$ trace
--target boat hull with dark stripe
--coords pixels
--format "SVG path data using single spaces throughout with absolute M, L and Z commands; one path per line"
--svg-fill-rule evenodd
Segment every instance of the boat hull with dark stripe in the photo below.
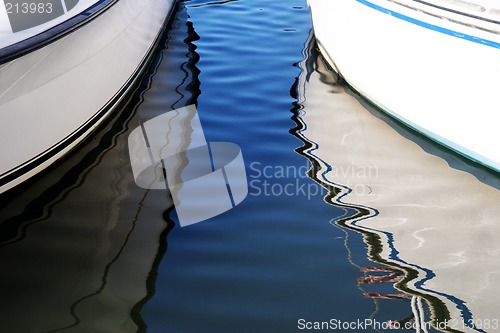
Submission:
M 404 124 L 444 146 L 476 162 L 496 171 L 500 171 L 500 132 L 497 127 L 500 122 L 500 100 L 497 95 L 500 84 L 500 12 L 498 2 L 489 0 L 438 0 L 434 1 L 410 0 L 309 0 L 315 33 L 320 49 L 333 68 L 361 95 Z
M 57 31 L 56 35 L 48 36 L 51 42 L 38 45 L 28 41 L 24 41 L 29 47 L 27 51 L 19 47 L 13 52 L 13 45 L 0 50 L 0 58 L 9 59 L 0 66 L 0 194 L 30 178 L 45 169 L 73 149 L 96 129 L 126 96 L 144 68 L 174 6 L 175 0 L 111 0 L 109 5 L 94 12 L 95 16 L 67 27 L 68 31 Z

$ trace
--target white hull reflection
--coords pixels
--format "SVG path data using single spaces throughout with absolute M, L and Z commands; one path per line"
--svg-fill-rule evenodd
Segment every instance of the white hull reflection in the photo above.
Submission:
M 48 23 L 15 33 L 6 31 L 4 26 L 0 32 L 0 194 L 26 180 L 48 167 L 76 146 L 96 128 L 124 98 L 143 69 L 174 5 L 174 0 L 103 0 L 99 1 L 82 1 L 70 11 Z
M 302 129 L 296 135 L 312 147 L 303 152 L 314 163 L 314 179 L 335 194 L 325 199 L 333 204 L 351 208 L 359 213 L 331 222 L 363 234 L 371 260 L 404 272 L 404 277 L 395 280 L 395 287 L 407 294 L 426 300 L 432 312 L 425 322 L 427 327 L 444 331 L 454 329 L 461 332 L 500 332 L 498 285 L 500 274 L 500 194 L 497 177 L 489 179 L 491 186 L 480 181 L 470 173 L 451 168 L 445 159 L 425 152 L 422 147 L 439 149 L 427 140 L 413 136 L 408 139 L 398 133 L 407 130 L 396 123 L 391 126 L 380 118 L 385 116 L 378 111 L 364 108 L 347 87 L 338 83 L 327 69 L 325 60 L 308 55 L 298 85 L 301 108 L 298 117 Z M 424 332 L 425 325 L 420 319 L 420 332 Z
M 498 94 L 500 71 L 500 6 L 498 1 L 484 0 L 437 0 L 433 1 L 415 0 L 309 0 L 316 38 L 322 51 L 332 67 L 338 71 L 353 88 L 373 103 L 403 123 L 454 151 L 494 170 L 500 171 L 500 132 L 498 128 L 500 117 Z

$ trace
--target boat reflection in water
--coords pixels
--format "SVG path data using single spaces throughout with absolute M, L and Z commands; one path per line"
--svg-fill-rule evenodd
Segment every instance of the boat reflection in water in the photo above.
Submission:
M 294 134 L 305 144 L 296 150 L 311 161 L 310 177 L 329 190 L 329 195 L 325 197 L 326 202 L 345 208 L 345 217 L 332 221 L 334 225 L 362 234 L 368 250 L 368 258 L 377 264 L 361 267 L 360 285 L 390 283 L 398 290 L 394 293 L 364 293 L 367 297 L 402 299 L 409 300 L 414 317 L 406 320 L 413 329 L 420 332 L 431 331 L 500 332 L 500 302 L 497 297 L 500 274 L 500 196 L 498 174 L 475 166 L 416 135 L 380 113 L 353 93 L 328 69 L 311 41 L 302 64 L 303 71 L 297 82 L 298 102 L 295 120 L 297 124 Z M 425 320 L 426 313 L 424 303 L 429 306 L 430 312 Z
M 199 94 L 196 64 L 198 58 L 191 42 L 197 38 L 184 7 L 179 5 L 167 34 L 161 42 L 167 45 L 155 55 L 155 65 L 144 80 L 141 89 L 135 96 L 137 107 L 129 106 L 118 115 L 90 141 L 43 176 L 1 197 L 0 222 L 0 262 L 2 266 L 0 277 L 0 331 L 5 332 L 134 332 L 146 330 L 140 314 L 141 308 L 153 294 L 157 266 L 166 250 L 166 245 L 163 240 L 174 225 L 168 216 L 173 206 L 165 191 L 142 190 L 135 184 L 130 168 L 127 141 L 127 134 L 141 122 L 177 107 L 192 104 Z M 86 210 L 81 207 L 93 207 Z

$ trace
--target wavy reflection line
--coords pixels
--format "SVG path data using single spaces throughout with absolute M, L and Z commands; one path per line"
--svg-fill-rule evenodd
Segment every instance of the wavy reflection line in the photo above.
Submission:
M 166 70 L 161 66 L 165 59 L 165 53 L 171 43 L 175 42 L 177 37 L 174 32 L 179 27 L 173 26 L 177 19 L 179 26 L 187 25 L 187 37 L 182 41 L 189 49 L 184 55 L 187 60 L 181 64 L 179 68 L 183 74 L 183 78 L 174 89 L 178 96 L 170 105 L 163 105 L 157 110 L 164 113 L 169 106 L 173 109 L 180 103 L 187 104 L 196 102 L 201 92 L 198 76 L 200 72 L 196 65 L 200 56 L 195 52 L 196 46 L 192 43 L 200 38 L 195 31 L 192 22 L 188 21 L 185 7 L 182 3 L 178 3 L 175 9 L 173 18 L 162 41 L 162 46 L 146 79 L 144 88 L 138 93 L 139 101 L 135 104 L 133 114 L 141 118 L 141 109 L 145 104 L 147 95 L 163 95 L 163 91 L 154 88 L 153 83 L 158 76 Z M 170 214 L 175 208 L 172 202 L 163 214 L 163 220 L 167 223 L 159 238 L 159 245 L 149 273 L 146 279 L 146 295 L 131 308 L 130 316 L 137 327 L 137 332 L 146 332 L 148 327 L 141 314 L 143 308 L 149 300 L 153 298 L 156 292 L 156 282 L 159 267 L 168 249 L 167 237 L 171 230 L 175 227 L 175 223 L 169 218 Z M 151 191 L 147 189 L 138 205 L 138 209 L 126 238 L 116 255 L 106 266 L 101 281 L 101 285 L 94 292 L 79 299 L 72 304 L 70 311 L 74 319 L 73 323 L 65 327 L 49 332 L 53 333 L 76 327 L 80 324 L 81 320 L 78 315 L 77 308 L 86 301 L 102 293 L 108 283 L 108 276 L 113 266 L 120 258 L 126 247 L 135 229 L 144 207 L 146 198 Z M 168 192 L 168 200 L 173 201 Z
M 357 268 L 361 271 L 362 270 L 362 266 L 357 264 L 354 260 L 352 255 L 352 251 L 348 244 L 349 238 L 349 234 L 347 229 L 340 226 L 334 223 L 332 225 L 341 230 L 345 235 L 344 239 L 344 243 L 343 245 L 347 252 L 347 258 L 351 265 Z M 380 306 L 379 302 L 377 298 L 372 298 L 375 308 L 373 312 L 370 315 L 369 319 L 373 320 L 375 317 L 380 311 Z M 368 292 L 363 288 L 361 283 L 357 283 L 357 287 L 364 295 Z M 342 215 L 344 216 L 340 216 L 340 218 L 344 218 L 346 214 Z
M 221 5 L 229 3 L 239 1 L 237 0 L 223 0 L 221 1 L 214 1 L 204 2 L 200 4 L 190 4 L 189 7 L 195 8 L 200 7 L 217 5 Z M 185 0 L 184 2 L 186 3 L 195 2 L 195 0 Z
M 178 2 L 175 11 L 175 17 L 181 24 L 184 23 L 187 29 L 187 36 L 182 40 L 188 51 L 184 53 L 185 61 L 181 64 L 179 68 L 184 75 L 179 84 L 174 88 L 179 97 L 169 105 L 172 110 L 188 105 L 193 104 L 197 106 L 198 99 L 201 93 L 199 75 L 201 72 L 197 66 L 200 56 L 196 51 L 197 47 L 194 42 L 198 41 L 200 37 L 196 32 L 193 23 L 189 19 L 186 7 L 184 3 L 188 1 Z M 160 236 L 159 247 L 153 262 L 151 270 L 146 280 L 146 295 L 132 307 L 130 314 L 132 319 L 138 328 L 138 333 L 143 333 L 148 330 L 148 326 L 141 313 L 146 305 L 154 296 L 156 292 L 156 282 L 160 265 L 168 249 L 167 235 L 174 226 L 174 222 L 169 218 L 170 214 L 175 208 L 172 201 L 172 206 L 163 214 L 163 218 L 167 223 L 167 227 Z M 169 45 L 168 42 L 174 42 L 175 36 L 171 36 L 169 32 L 169 37 L 165 46 L 168 50 Z M 186 124 L 180 127 L 187 130 L 191 128 L 189 119 L 185 119 Z M 163 52 L 161 52 L 160 58 L 158 65 L 155 69 L 155 73 L 157 73 L 163 59 Z M 182 170 L 189 159 L 184 158 L 179 168 Z M 148 93 L 154 93 L 152 90 Z
M 147 332 L 148 326 L 141 314 L 143 307 L 152 299 L 156 292 L 156 283 L 159 273 L 158 273 L 160 265 L 168 249 L 168 244 L 167 237 L 171 230 L 175 227 L 175 223 L 169 217 L 171 212 L 175 209 L 174 204 L 163 213 L 163 219 L 167 222 L 167 226 L 160 235 L 160 239 L 158 251 L 155 257 L 150 271 L 146 280 L 147 295 L 133 306 L 130 312 L 130 316 L 138 328 L 137 333 L 143 333 Z
M 436 295 L 446 299 L 453 303 L 459 311 L 463 319 L 465 326 L 478 332 L 486 332 L 472 324 L 473 315 L 464 301 L 452 295 L 435 290 L 429 289 L 424 287 L 425 283 L 435 277 L 434 272 L 427 268 L 405 261 L 399 256 L 399 252 L 395 246 L 394 235 L 390 232 L 359 225 L 361 221 L 378 215 L 378 211 L 373 215 L 362 216 L 362 213 L 347 219 L 339 219 L 331 222 L 341 225 L 359 232 L 366 231 L 374 235 L 383 234 L 387 239 L 386 243 L 390 250 L 388 258 L 392 261 L 388 261 L 380 256 L 381 248 L 378 251 L 378 246 L 373 246 L 374 243 L 368 242 L 370 250 L 370 257 L 379 263 L 393 267 L 396 267 L 406 272 L 406 278 L 399 282 L 394 286 L 407 293 L 421 297 L 427 300 L 436 314 L 433 323 L 442 322 L 448 322 L 451 318 L 449 310 L 444 303 L 437 297 L 429 295 L 432 294 Z M 353 191 L 348 189 L 343 192 L 338 194 L 334 194 L 329 197 L 325 198 L 325 201 L 334 205 L 346 205 L 354 208 L 373 209 L 369 207 L 347 204 L 341 200 Z M 412 280 L 415 288 L 424 293 L 419 293 L 407 286 Z M 320 181 L 331 182 L 324 176 L 329 172 L 324 172 Z M 418 281 L 418 272 L 424 272 L 425 276 Z M 337 78 L 338 83 L 343 87 L 345 87 L 341 78 Z M 314 59 L 322 56 L 319 54 L 315 56 L 311 54 Z M 304 138 L 310 141 L 302 132 L 301 134 Z M 314 158 L 312 151 L 307 153 Z M 381 244 L 381 240 L 378 236 L 377 242 Z M 306 131 L 308 127 L 304 127 L 302 131 Z M 324 80 L 326 74 L 322 74 Z M 339 184 L 331 183 L 335 186 Z M 340 184 L 342 188 L 346 187 Z M 311 52 L 315 52 L 313 48 Z
M 329 222 L 333 225 L 351 229 L 344 221 L 363 220 L 378 215 L 378 211 L 369 207 L 360 206 L 347 204 L 342 202 L 342 198 L 352 192 L 350 188 L 341 184 L 337 184 L 327 180 L 326 175 L 332 170 L 332 166 L 314 154 L 314 151 L 318 149 L 318 144 L 307 138 L 305 133 L 308 129 L 307 125 L 301 117 L 304 111 L 305 95 L 299 93 L 301 89 L 304 91 L 300 77 L 297 77 L 290 90 L 291 97 L 298 101 L 292 103 L 293 107 L 291 111 L 293 115 L 291 118 L 295 123 L 295 127 L 290 130 L 290 133 L 295 136 L 301 141 L 303 145 L 295 149 L 296 152 L 307 159 L 312 164 L 307 174 L 307 176 L 328 191 L 324 198 L 325 202 L 341 209 L 344 214 Z M 304 81 L 309 81 L 311 74 L 317 70 L 315 61 L 313 61 L 315 50 L 312 46 L 313 44 L 312 32 L 302 52 L 303 60 L 299 65 L 301 68 L 301 76 L 305 77 Z M 348 235 L 347 230 L 341 229 L 345 233 L 344 244 L 348 252 L 348 259 L 355 268 L 362 269 L 352 259 L 350 250 L 347 244 Z M 375 310 L 369 318 L 373 318 L 379 311 L 379 304 L 377 299 L 373 299 Z M 364 295 L 366 292 L 358 282 L 358 288 Z
M 73 303 L 70 308 L 70 313 L 74 320 L 73 323 L 64 327 L 49 331 L 46 333 L 54 333 L 77 327 L 82 321 L 77 313 L 77 307 L 85 301 L 102 293 L 105 289 L 108 283 L 108 277 L 113 266 L 120 259 L 128 244 L 137 226 L 138 220 L 145 205 L 145 201 L 150 191 L 146 191 L 141 199 L 139 203 L 139 207 L 134 217 L 130 228 L 126 235 L 125 239 L 114 257 L 106 264 L 101 280 L 101 285 L 93 292 L 80 298 Z M 166 237 L 173 228 L 175 224 L 171 220 L 166 220 L 167 226 L 162 233 L 162 237 Z M 159 252 L 159 256 L 161 259 L 166 251 L 166 243 Z M 168 216 L 170 212 L 174 209 L 173 204 L 163 216 Z M 144 323 L 138 320 L 137 315 L 132 318 L 136 322 Z
M 301 76 L 297 78 L 291 90 L 291 96 L 298 101 L 293 103 L 292 118 L 296 126 L 289 132 L 302 141 L 303 146 L 296 148 L 296 152 L 310 160 L 311 166 L 307 175 L 329 192 L 324 198 L 326 203 L 333 205 L 344 210 L 344 215 L 331 221 L 331 225 L 337 225 L 354 231 L 363 235 L 365 242 L 368 246 L 368 256 L 371 261 L 405 272 L 403 278 L 398 282 L 394 282 L 394 287 L 408 294 L 425 299 L 431 308 L 432 316 L 430 323 L 436 327 L 438 322 L 448 321 L 452 318 L 446 305 L 439 297 L 444 298 L 453 303 L 460 312 L 465 322 L 469 323 L 473 316 L 464 301 L 454 296 L 424 287 L 425 282 L 433 278 L 435 274 L 429 269 L 408 262 L 400 258 L 399 253 L 394 244 L 394 237 L 392 233 L 358 225 L 361 221 L 375 217 L 379 214 L 377 209 L 357 204 L 352 204 L 344 201 L 345 197 L 352 193 L 352 189 L 342 184 L 335 183 L 328 179 L 326 175 L 333 170 L 332 166 L 316 155 L 315 151 L 319 148 L 317 143 L 307 137 L 306 133 L 308 128 L 302 117 L 305 113 L 304 104 L 307 98 L 304 93 L 306 83 L 310 78 L 313 70 L 320 75 L 321 81 L 334 86 L 342 82 L 339 77 L 329 78 L 333 71 L 326 73 L 321 71 L 318 64 L 320 57 L 314 38 L 310 37 L 303 52 L 303 60 L 300 64 L 301 70 Z M 387 259 L 381 256 L 383 248 L 382 235 L 386 237 L 390 252 Z M 479 332 L 485 332 L 469 324 L 468 327 Z M 413 282 L 415 289 L 409 287 L 409 282 Z M 423 272 L 425 276 L 419 278 L 419 272 Z M 449 327 L 447 331 L 453 331 Z M 327 66 L 325 62 L 322 66 Z
M 180 96 L 178 100 L 174 102 L 171 106 L 173 110 L 184 106 L 193 104 L 197 107 L 197 101 L 198 97 L 201 93 L 200 87 L 201 83 L 199 80 L 199 75 L 201 72 L 196 65 L 199 61 L 200 57 L 196 51 L 197 47 L 194 43 L 200 39 L 200 36 L 197 34 L 191 21 L 186 21 L 187 31 L 187 36 L 184 41 L 188 48 L 188 49 L 184 56 L 189 60 L 180 66 L 181 71 L 186 75 L 180 84 L 176 89 L 176 91 Z M 179 89 L 185 85 L 185 90 L 189 93 L 187 96 Z M 176 105 L 185 98 L 188 99 L 180 106 Z M 178 7 L 182 7 L 184 12 L 186 10 L 183 5 Z

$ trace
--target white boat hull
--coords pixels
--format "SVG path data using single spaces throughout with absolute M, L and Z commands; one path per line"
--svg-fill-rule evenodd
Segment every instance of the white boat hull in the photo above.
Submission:
M 471 159 L 500 172 L 500 132 L 497 127 L 500 120 L 500 102 L 498 91 L 500 80 L 500 25 L 490 18 L 488 20 L 452 14 L 446 20 L 438 16 L 449 12 L 431 8 L 432 15 L 423 11 L 410 8 L 417 1 L 407 0 L 354 0 L 309 0 L 316 37 L 323 53 L 331 64 L 355 90 L 372 102 L 407 125 L 451 149 Z M 488 13 L 496 13 L 492 8 Z
M 67 153 L 89 135 L 106 117 L 123 97 L 142 69 L 174 5 L 175 0 L 121 0 L 89 23 L 52 43 L 0 66 L 0 194 L 42 171 Z

